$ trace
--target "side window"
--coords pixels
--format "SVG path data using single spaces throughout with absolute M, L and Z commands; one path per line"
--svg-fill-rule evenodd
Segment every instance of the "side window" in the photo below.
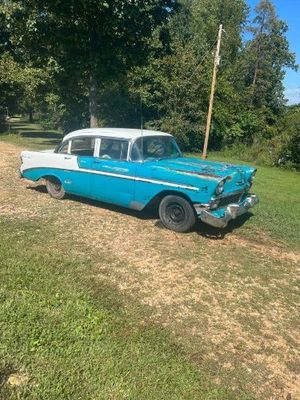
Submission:
M 62 143 L 60 147 L 58 148 L 57 153 L 63 154 L 67 154 L 68 152 L 69 141 Z
M 128 142 L 129 141 L 124 140 L 110 139 L 103 138 L 101 139 L 100 152 L 100 158 L 106 159 L 123 160 L 127 160 Z
M 72 139 L 71 144 L 71 154 L 83 156 L 93 156 L 94 152 L 95 142 L 95 138 L 87 137 L 82 137 L 78 138 Z

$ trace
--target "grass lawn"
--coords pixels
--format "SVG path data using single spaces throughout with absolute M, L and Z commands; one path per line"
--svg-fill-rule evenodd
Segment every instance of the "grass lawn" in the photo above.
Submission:
M 299 315 L 299 174 L 274 168 L 259 167 L 254 187 L 261 200 L 251 215 L 232 224 L 222 232 L 200 225 L 191 233 L 181 236 L 161 228 L 153 217 L 73 197 L 58 202 L 47 196 L 43 186 L 17 179 L 18 148 L 52 148 L 62 137 L 56 132 L 45 133 L 39 126 L 15 120 L 11 134 L 0 135 L 0 392 L 0 399 L 200 399 L 208 400 L 243 399 L 296 399 L 300 388 L 299 342 L 300 338 Z M 230 162 L 240 161 L 224 159 L 221 154 L 212 154 L 210 158 Z
M 84 257 L 74 258 L 62 255 L 62 248 L 57 247 L 56 232 L 37 222 L 14 222 L 10 219 L 0 218 L 0 277 L 1 281 L 0 296 L 0 398 L 4 400 L 13 399 L 153 399 L 234 399 L 228 390 L 210 383 L 208 378 L 188 363 L 180 349 L 176 348 L 164 331 L 149 325 L 142 325 L 132 319 L 116 293 L 112 293 L 112 288 L 102 286 L 95 297 L 88 286 L 86 277 L 92 268 L 91 261 Z M 15 375 L 22 384 L 11 385 L 7 383 L 8 378 Z M 71 246 L 71 242 L 63 243 Z
M 60 132 L 53 130 L 44 130 L 39 124 L 33 123 L 28 123 L 25 119 L 19 118 L 12 118 L 10 123 L 10 127 L 7 125 L 0 134 L 0 140 L 5 142 L 12 143 L 19 146 L 26 147 L 33 149 L 43 149 L 56 147 L 56 145 L 60 142 L 62 138 L 62 134 Z

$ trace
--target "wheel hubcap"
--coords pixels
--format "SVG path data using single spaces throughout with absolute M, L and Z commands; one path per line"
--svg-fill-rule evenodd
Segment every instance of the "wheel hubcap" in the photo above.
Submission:
M 171 204 L 167 206 L 166 213 L 168 220 L 173 223 L 178 224 L 182 223 L 183 222 L 185 218 L 185 214 L 184 210 L 182 206 L 176 203 L 175 204 Z
M 52 182 L 52 187 L 54 192 L 59 193 L 61 189 L 61 184 L 56 182 Z

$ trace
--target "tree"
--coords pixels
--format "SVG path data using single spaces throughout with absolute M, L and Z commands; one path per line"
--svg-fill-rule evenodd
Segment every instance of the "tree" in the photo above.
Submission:
M 300 170 L 300 105 L 295 105 L 287 108 L 287 110 L 283 116 L 279 121 L 277 127 L 278 132 L 277 139 L 279 146 L 277 146 L 279 159 L 280 164 L 286 164 Z
M 233 2 L 229 0 L 204 0 L 200 2 L 189 0 L 183 0 L 179 11 L 167 23 L 167 29 L 170 33 L 171 41 L 167 47 L 163 48 L 158 46 L 147 65 L 141 68 L 136 68 L 131 72 L 130 79 L 131 90 L 143 99 L 147 125 L 173 132 L 184 149 L 199 149 L 202 143 L 207 113 L 210 84 L 213 61 L 213 51 L 220 22 L 224 23 L 226 30 L 226 37 L 222 46 L 222 55 L 214 111 L 212 140 L 215 145 L 223 140 L 224 136 L 232 136 L 231 126 L 238 124 L 234 118 L 239 108 L 239 98 L 242 94 L 238 86 L 239 82 L 234 73 L 235 64 L 242 46 L 241 33 L 246 20 L 247 8 L 244 0 Z M 236 127 L 234 133 L 240 132 Z
M 119 0 L 59 0 L 55 1 L 47 0 L 8 0 L 2 4 L 2 13 L 10 27 L 11 42 L 15 50 L 15 56 L 26 61 L 30 61 L 38 68 L 48 64 L 50 59 L 54 60 L 59 71 L 59 81 L 62 85 L 66 79 L 71 86 L 81 85 L 88 89 L 90 126 L 97 126 L 97 93 L 108 81 L 116 79 L 131 66 L 144 60 L 149 44 L 149 40 L 155 28 L 165 20 L 169 18 L 176 5 L 176 0 L 137 0 L 133 1 Z M 66 85 L 63 90 L 68 91 Z
M 7 107 L 10 113 L 22 112 L 29 114 L 29 121 L 33 123 L 33 112 L 38 106 L 38 101 L 41 100 L 43 87 L 49 85 L 51 75 L 48 69 L 35 68 L 28 64 L 24 65 L 17 62 L 14 59 L 8 51 L 0 56 L 0 86 L 2 95 L 1 98 L 1 102 L 3 106 Z
M 256 15 L 253 21 L 253 25 L 249 29 L 253 36 L 246 46 L 244 56 L 244 65 L 245 81 L 249 93 L 248 97 L 250 106 L 261 109 L 264 108 L 267 121 L 272 122 L 272 118 L 280 113 L 284 104 L 283 84 L 283 80 L 285 73 L 285 68 L 290 68 L 297 69 L 295 62 L 295 55 L 290 52 L 288 42 L 286 37 L 287 27 L 286 23 L 278 19 L 275 9 L 270 0 L 261 0 L 255 9 Z

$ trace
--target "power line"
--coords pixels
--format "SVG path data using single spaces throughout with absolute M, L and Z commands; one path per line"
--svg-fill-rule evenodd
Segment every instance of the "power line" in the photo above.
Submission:
M 213 44 L 210 48 L 210 49 L 206 51 L 204 55 L 200 61 L 194 68 L 194 70 L 190 76 L 190 78 L 193 77 L 196 72 L 196 71 L 203 63 L 208 56 L 208 55 L 212 53 L 212 51 L 215 46 L 217 42 L 217 37 L 215 41 Z

